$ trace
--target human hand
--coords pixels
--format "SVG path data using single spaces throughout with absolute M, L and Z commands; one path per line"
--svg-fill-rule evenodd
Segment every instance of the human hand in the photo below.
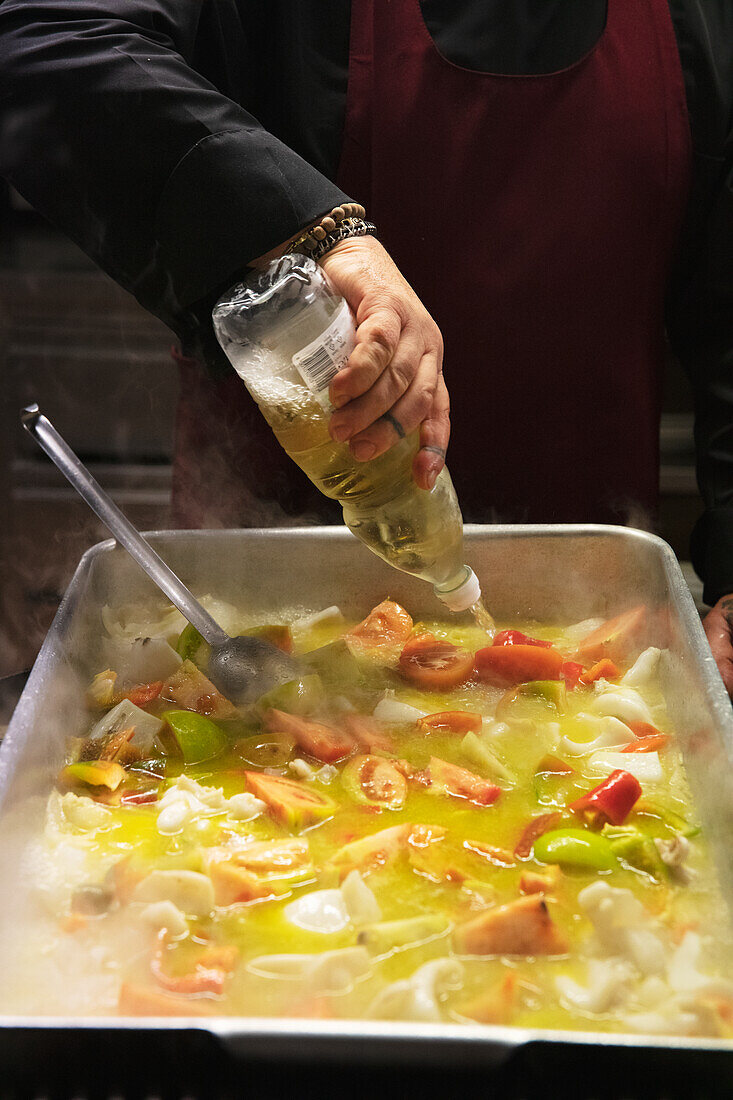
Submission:
M 733 698 L 733 595 L 727 595 L 720 598 L 703 620 L 703 626 L 715 661 L 729 695 Z
M 420 426 L 420 446 L 413 464 L 413 479 L 422 489 L 431 489 L 444 464 L 450 429 L 448 395 L 442 372 L 443 344 L 441 334 L 434 321 L 381 244 L 370 236 L 348 238 L 325 255 L 320 262 L 325 272 L 352 308 L 357 322 L 356 346 L 346 365 L 331 381 L 330 397 L 335 409 L 328 426 L 333 439 L 347 443 L 357 461 L 366 461 L 386 451 L 400 439 Z

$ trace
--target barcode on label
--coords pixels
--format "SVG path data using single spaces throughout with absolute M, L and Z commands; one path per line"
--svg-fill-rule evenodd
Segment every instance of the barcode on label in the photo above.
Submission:
M 326 348 L 322 347 L 307 356 L 299 357 L 297 365 L 301 375 L 306 376 L 306 380 L 309 387 L 316 392 L 327 388 L 333 378 L 340 368 L 339 364 L 334 361 Z
M 293 356 L 292 362 L 309 388 L 317 397 L 320 403 L 326 408 L 330 407 L 327 391 L 331 380 L 346 363 L 355 345 L 355 332 L 353 320 L 347 303 L 344 301 L 333 317 L 331 323 L 317 338 Z

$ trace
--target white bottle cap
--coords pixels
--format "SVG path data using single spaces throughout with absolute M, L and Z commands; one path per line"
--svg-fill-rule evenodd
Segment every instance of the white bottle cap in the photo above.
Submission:
M 448 591 L 442 591 L 435 585 L 434 590 L 437 597 L 453 612 L 463 611 L 473 606 L 481 597 L 481 590 L 479 581 L 475 573 L 470 567 L 466 566 L 466 576 L 463 582 Z

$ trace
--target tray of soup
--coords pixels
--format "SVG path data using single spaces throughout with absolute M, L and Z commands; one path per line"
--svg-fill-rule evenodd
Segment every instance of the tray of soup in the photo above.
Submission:
M 495 636 L 437 606 L 427 586 L 387 568 L 340 529 L 157 533 L 154 544 L 229 633 L 262 635 L 300 659 L 301 676 L 239 710 L 207 680 L 207 645 L 111 541 L 85 554 L 37 662 L 0 752 L 0 870 L 5 884 L 0 909 L 0 1044 L 67 1038 L 101 1048 L 123 1036 L 156 1036 L 158 1055 L 182 1034 L 208 1037 L 232 1063 L 340 1060 L 496 1069 L 525 1051 L 612 1053 L 616 1064 L 641 1053 L 727 1059 L 733 1047 L 733 984 L 730 923 L 732 713 L 674 556 L 661 540 L 634 530 L 597 527 L 468 527 L 466 550 L 499 627 Z

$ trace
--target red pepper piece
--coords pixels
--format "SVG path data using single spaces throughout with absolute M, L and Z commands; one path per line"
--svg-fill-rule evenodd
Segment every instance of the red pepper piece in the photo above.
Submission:
M 670 739 L 669 735 L 661 733 L 646 736 L 622 748 L 621 751 L 625 753 L 645 753 L 662 750 L 666 747 Z
M 619 826 L 623 823 L 642 793 L 641 785 L 634 775 L 624 770 L 616 769 L 605 781 L 571 804 L 568 808 L 594 825 L 601 826 L 607 823 Z
M 548 641 L 534 638 L 529 636 L 518 630 L 506 630 L 497 633 L 494 637 L 492 645 L 496 646 L 519 645 L 526 645 L 537 646 L 543 648 L 550 648 L 552 643 Z
M 554 827 L 563 815 L 558 811 L 541 815 L 531 820 L 525 827 L 514 849 L 514 857 L 521 859 L 527 859 L 531 854 L 535 840 Z
M 567 689 L 572 690 L 576 688 L 581 681 L 582 676 L 585 671 L 584 666 L 578 662 L 568 661 L 564 661 L 560 668 L 561 675 L 565 682 Z

